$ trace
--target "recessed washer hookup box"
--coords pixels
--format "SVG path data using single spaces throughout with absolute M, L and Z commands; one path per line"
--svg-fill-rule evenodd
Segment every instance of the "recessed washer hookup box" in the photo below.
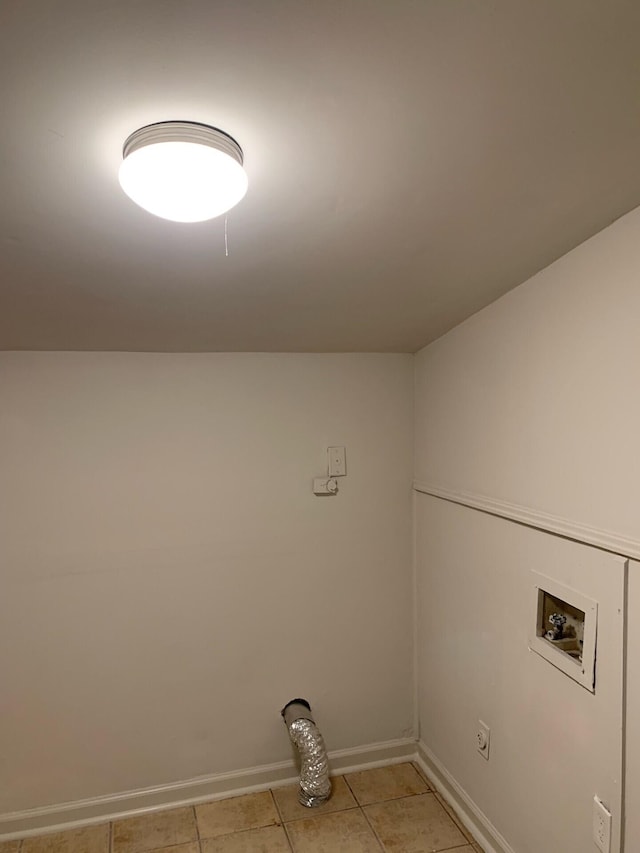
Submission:
M 531 606 L 532 611 L 529 638 L 529 648 L 591 692 L 595 693 L 595 669 L 598 603 L 576 591 L 565 586 L 550 578 L 536 572 L 531 572 L 533 583 Z

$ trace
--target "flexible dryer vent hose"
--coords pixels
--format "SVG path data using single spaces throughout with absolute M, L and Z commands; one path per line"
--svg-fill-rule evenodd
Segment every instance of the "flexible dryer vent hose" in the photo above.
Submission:
M 306 807 L 318 807 L 328 800 L 331 794 L 331 785 L 328 762 L 325 745 L 321 734 L 313 718 L 309 703 L 303 699 L 292 699 L 281 711 L 292 742 L 297 748 L 301 762 L 299 802 Z

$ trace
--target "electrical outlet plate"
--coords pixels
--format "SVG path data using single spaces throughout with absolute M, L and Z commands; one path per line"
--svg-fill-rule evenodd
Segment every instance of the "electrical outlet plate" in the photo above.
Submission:
M 611 833 L 612 815 L 601 801 L 598 796 L 594 796 L 593 811 L 593 841 L 597 848 L 603 853 L 610 853 L 611 847 Z
M 346 450 L 344 446 L 333 446 L 327 448 L 328 462 L 328 473 L 330 477 L 337 477 L 346 476 Z
M 489 760 L 490 746 L 490 727 L 485 724 L 481 719 L 478 722 L 476 734 L 476 745 L 478 752 L 482 755 L 485 760 Z

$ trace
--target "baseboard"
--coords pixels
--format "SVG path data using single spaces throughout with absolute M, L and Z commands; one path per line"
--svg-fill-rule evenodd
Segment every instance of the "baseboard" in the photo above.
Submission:
M 299 777 L 293 760 L 201 777 L 185 781 L 0 815 L 0 842 L 74 828 L 145 813 L 259 791 L 294 783 Z M 511 847 L 424 743 L 409 739 L 399 739 L 328 753 L 333 774 L 347 773 L 416 759 L 433 786 L 452 807 L 461 821 L 481 844 L 487 853 L 515 853 Z
M 463 789 L 422 741 L 419 741 L 416 761 L 423 770 L 432 786 L 436 789 L 452 808 L 462 823 L 478 841 L 486 853 L 514 853 L 513 849 L 499 832 Z
M 0 841 L 26 837 L 103 822 L 109 820 L 248 793 L 293 783 L 299 778 L 296 766 L 293 760 L 231 772 L 200 777 L 180 782 L 0 815 Z M 332 774 L 351 772 L 415 759 L 416 754 L 416 741 L 412 739 L 401 739 L 330 752 L 329 757 Z

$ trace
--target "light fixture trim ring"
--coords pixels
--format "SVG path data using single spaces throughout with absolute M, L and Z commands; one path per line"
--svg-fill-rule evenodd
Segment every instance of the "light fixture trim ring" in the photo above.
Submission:
M 135 151 L 149 145 L 168 142 L 184 142 L 209 146 L 226 154 L 243 166 L 243 152 L 240 146 L 233 137 L 219 129 L 202 123 L 182 121 L 167 121 L 152 124 L 142 127 L 130 134 L 123 146 L 123 160 Z

